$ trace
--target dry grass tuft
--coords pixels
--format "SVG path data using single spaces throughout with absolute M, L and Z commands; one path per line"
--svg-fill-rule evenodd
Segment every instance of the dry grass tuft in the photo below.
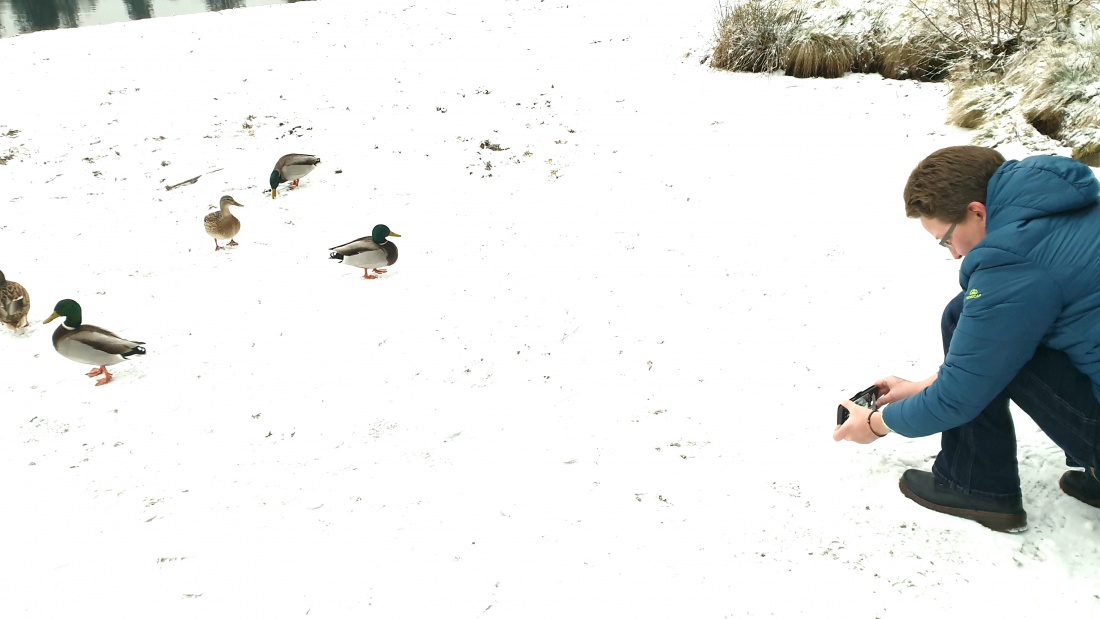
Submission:
M 853 67 L 856 57 L 856 46 L 852 39 L 845 37 L 816 32 L 804 33 L 793 41 L 788 53 L 785 74 L 800 78 L 820 77 L 825 78 L 835 78 L 843 76 Z
M 951 68 L 949 78 L 952 87 L 947 100 L 948 123 L 968 129 L 978 129 L 993 120 L 1007 113 L 1016 106 L 1019 98 L 1019 89 L 1011 89 L 1006 86 L 1000 74 L 994 71 L 984 70 L 984 63 L 964 60 L 954 64 Z
M 880 72 L 884 77 L 892 79 L 910 79 L 929 82 L 941 81 L 947 77 L 952 63 L 963 57 L 964 51 L 952 41 L 932 31 L 903 37 L 891 37 L 881 48 L 881 59 L 882 67 Z
M 1071 152 L 1072 157 L 1092 167 L 1100 167 L 1100 140 L 1094 140 L 1088 144 L 1081 146 L 1074 146 Z
M 977 81 L 962 87 L 956 86 L 951 92 L 948 98 L 948 123 L 957 126 L 967 129 L 978 129 L 996 115 L 995 111 L 1010 97 L 1009 93 L 994 82 L 988 82 L 984 83 Z
M 881 73 L 883 67 L 882 48 L 883 42 L 886 38 L 885 32 L 880 26 L 876 25 L 852 35 L 854 54 L 852 70 L 861 73 Z
M 768 72 L 785 69 L 790 46 L 805 17 L 801 9 L 788 7 L 780 0 L 748 0 L 732 7 L 727 5 L 720 12 L 716 46 L 712 54 L 711 67 L 733 71 Z

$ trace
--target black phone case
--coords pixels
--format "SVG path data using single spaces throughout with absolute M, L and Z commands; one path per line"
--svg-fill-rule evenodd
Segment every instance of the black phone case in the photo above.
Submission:
M 877 386 L 873 385 L 860 392 L 850 398 L 851 401 L 858 403 L 859 400 L 869 401 L 873 410 L 877 410 L 875 404 L 878 394 L 878 390 Z M 837 414 L 837 425 L 841 425 L 850 417 L 850 412 L 842 405 L 838 405 Z

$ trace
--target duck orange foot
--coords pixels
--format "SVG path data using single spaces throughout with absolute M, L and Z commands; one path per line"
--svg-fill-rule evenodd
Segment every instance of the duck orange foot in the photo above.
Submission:
M 100 366 L 100 367 L 89 372 L 86 375 L 90 377 L 103 376 L 99 381 L 97 381 L 95 386 L 101 386 L 106 384 L 111 381 L 112 375 L 108 371 L 105 366 Z

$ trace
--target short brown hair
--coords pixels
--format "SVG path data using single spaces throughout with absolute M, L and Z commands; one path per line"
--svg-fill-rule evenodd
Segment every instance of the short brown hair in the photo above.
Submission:
M 907 216 L 911 218 L 927 217 L 950 223 L 957 223 L 963 220 L 968 205 L 972 202 L 986 203 L 988 182 L 1005 160 L 1001 154 L 992 148 L 973 146 L 954 146 L 935 151 L 920 162 L 910 175 L 903 194 Z

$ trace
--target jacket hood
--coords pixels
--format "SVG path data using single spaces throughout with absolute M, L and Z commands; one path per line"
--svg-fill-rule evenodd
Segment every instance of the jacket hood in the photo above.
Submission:
M 1078 161 L 1067 157 L 1041 155 L 1006 162 L 998 169 L 989 182 L 987 200 L 987 233 L 1013 223 L 1087 208 L 1096 206 L 1100 197 L 1100 182 L 1089 167 Z

